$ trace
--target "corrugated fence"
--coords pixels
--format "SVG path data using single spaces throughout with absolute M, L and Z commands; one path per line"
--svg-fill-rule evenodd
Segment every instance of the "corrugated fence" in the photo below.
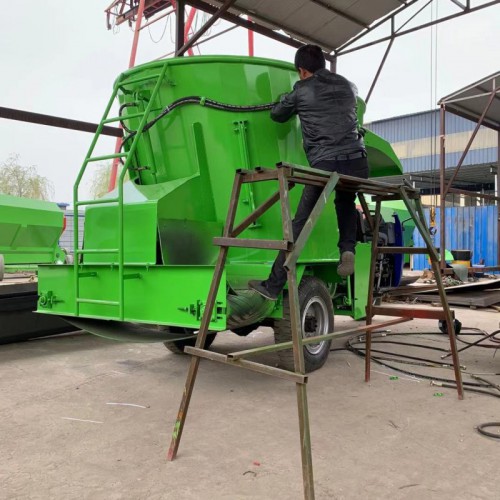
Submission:
M 486 266 L 492 266 L 497 265 L 498 234 L 497 229 L 497 206 L 481 206 L 479 207 L 454 207 L 446 208 L 446 250 L 463 249 L 472 250 L 472 264 L 478 264 L 482 258 Z M 422 270 L 430 267 L 426 255 L 414 255 L 413 260 L 413 270 Z M 437 207 L 436 214 L 437 234 L 433 237 L 436 248 L 440 246 L 440 211 Z M 419 232 L 415 229 L 414 236 L 414 246 L 425 246 Z M 429 224 L 429 209 L 425 209 L 426 220 Z

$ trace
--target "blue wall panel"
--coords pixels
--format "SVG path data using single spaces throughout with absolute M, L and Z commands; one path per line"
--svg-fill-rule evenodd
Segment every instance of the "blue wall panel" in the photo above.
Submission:
M 492 266 L 497 265 L 498 234 L 497 229 L 497 206 L 482 206 L 480 207 L 454 207 L 446 208 L 446 246 L 447 250 L 456 249 L 463 249 L 472 250 L 472 263 L 477 264 L 481 259 L 485 259 L 485 266 Z M 426 255 L 415 255 L 413 259 L 413 267 L 416 271 L 430 268 Z M 440 240 L 440 211 L 437 207 L 436 212 L 437 233 L 433 238 L 435 246 L 439 248 Z M 421 247 L 425 246 L 419 232 L 415 229 L 414 236 L 414 244 Z M 429 224 L 429 209 L 425 209 L 426 220 Z

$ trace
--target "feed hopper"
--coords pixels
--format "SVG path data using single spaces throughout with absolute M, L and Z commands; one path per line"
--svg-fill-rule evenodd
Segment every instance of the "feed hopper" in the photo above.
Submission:
M 37 264 L 63 263 L 66 255 L 58 246 L 59 238 L 63 230 L 64 217 L 62 212 L 55 203 L 50 202 L 0 194 L 0 276 L 4 269 L 26 269 L 31 268 L 36 269 Z

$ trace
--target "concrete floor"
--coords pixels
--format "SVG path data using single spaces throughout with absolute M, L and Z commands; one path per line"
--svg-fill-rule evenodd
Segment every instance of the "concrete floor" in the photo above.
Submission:
M 40 340 L 0 347 L 0 499 L 170 499 L 302 499 L 302 484 L 295 390 L 292 383 L 203 360 L 178 458 L 167 464 L 165 456 L 185 379 L 189 358 L 172 354 L 160 344 L 117 343 L 84 334 Z M 436 388 L 398 373 L 399 379 L 391 381 L 392 370 L 375 365 L 371 384 L 363 383 L 363 360 L 349 352 L 332 352 L 325 366 L 310 376 L 308 387 L 317 499 L 500 499 L 498 476 L 500 442 L 480 436 L 473 427 L 484 421 L 500 420 L 500 400 L 470 393 L 460 403 L 453 390 Z M 224 352 L 272 342 L 272 334 L 268 329 L 244 339 L 229 333 L 220 334 L 211 349 Z M 493 358 L 494 350 L 471 349 L 463 354 L 461 362 L 474 372 L 500 372 L 500 356 Z M 463 324 L 492 331 L 497 328 L 500 314 L 462 309 L 456 311 Z M 391 328 L 395 331 L 435 330 L 436 322 L 421 320 Z M 446 337 L 428 337 L 428 344 L 446 347 Z M 354 325 L 352 320 L 337 321 L 337 328 Z M 451 377 L 451 372 L 440 370 L 439 375 Z M 273 364 L 274 354 L 262 359 Z M 126 406 L 109 403 L 126 403 L 140 406 Z M 493 380 L 500 384 L 500 377 L 488 376 Z

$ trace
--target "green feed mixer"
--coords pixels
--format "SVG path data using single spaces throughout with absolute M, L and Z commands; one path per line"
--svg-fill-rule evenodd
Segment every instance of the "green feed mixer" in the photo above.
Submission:
M 83 329 L 108 338 L 138 341 L 165 341 L 169 350 L 181 353 L 185 345 L 194 345 L 213 274 L 218 250 L 212 239 L 222 234 L 236 169 L 273 168 L 279 161 L 307 166 L 298 118 L 282 124 L 271 121 L 269 109 L 282 93 L 289 92 L 298 77 L 292 64 L 254 57 L 203 56 L 178 58 L 145 64 L 122 73 L 115 82 L 113 93 L 74 187 L 74 209 L 86 208 L 82 249 L 76 237 L 74 265 L 42 266 L 39 271 L 39 313 L 59 315 Z M 361 229 L 354 276 L 345 281 L 335 273 L 339 260 L 337 222 L 332 200 L 316 225 L 297 265 L 304 336 L 327 334 L 333 330 L 334 314 L 363 318 L 369 286 L 367 279 L 371 257 L 369 238 Z M 291 340 L 286 290 L 278 302 L 268 301 L 246 287 L 249 279 L 266 279 L 277 252 L 272 250 L 232 248 L 229 253 L 210 327 L 209 343 L 219 331 L 228 329 L 243 337 L 261 325 L 273 326 L 277 342 Z M 115 191 L 98 200 L 81 200 L 78 186 L 97 162 L 119 156 L 122 166 Z M 402 168 L 389 143 L 367 130 L 365 137 L 372 177 L 401 174 Z M 276 204 L 240 235 L 244 238 L 281 239 L 281 211 Z M 271 183 L 245 184 L 238 208 L 236 222 L 242 220 L 276 191 Z M 124 130 L 123 150 L 116 154 L 94 156 L 94 147 L 105 124 L 121 123 Z M 303 347 L 308 371 L 321 367 L 329 354 L 329 341 Z M 400 263 L 394 262 L 383 272 L 389 286 L 400 278 Z M 401 246 L 394 221 L 387 221 L 389 243 Z M 281 367 L 294 369 L 289 351 L 280 351 Z M 301 188 L 291 190 L 291 210 L 296 210 Z M 110 111 L 118 99 L 119 116 L 111 116 Z M 361 123 L 365 104 L 359 99 L 358 112 Z M 75 218 L 75 237 L 79 220 Z
M 4 272 L 12 272 L 24 270 L 36 270 L 38 264 L 63 264 L 66 259 L 66 253 L 57 245 L 63 229 L 64 219 L 63 213 L 56 203 L 0 194 L 0 280 L 3 279 Z

